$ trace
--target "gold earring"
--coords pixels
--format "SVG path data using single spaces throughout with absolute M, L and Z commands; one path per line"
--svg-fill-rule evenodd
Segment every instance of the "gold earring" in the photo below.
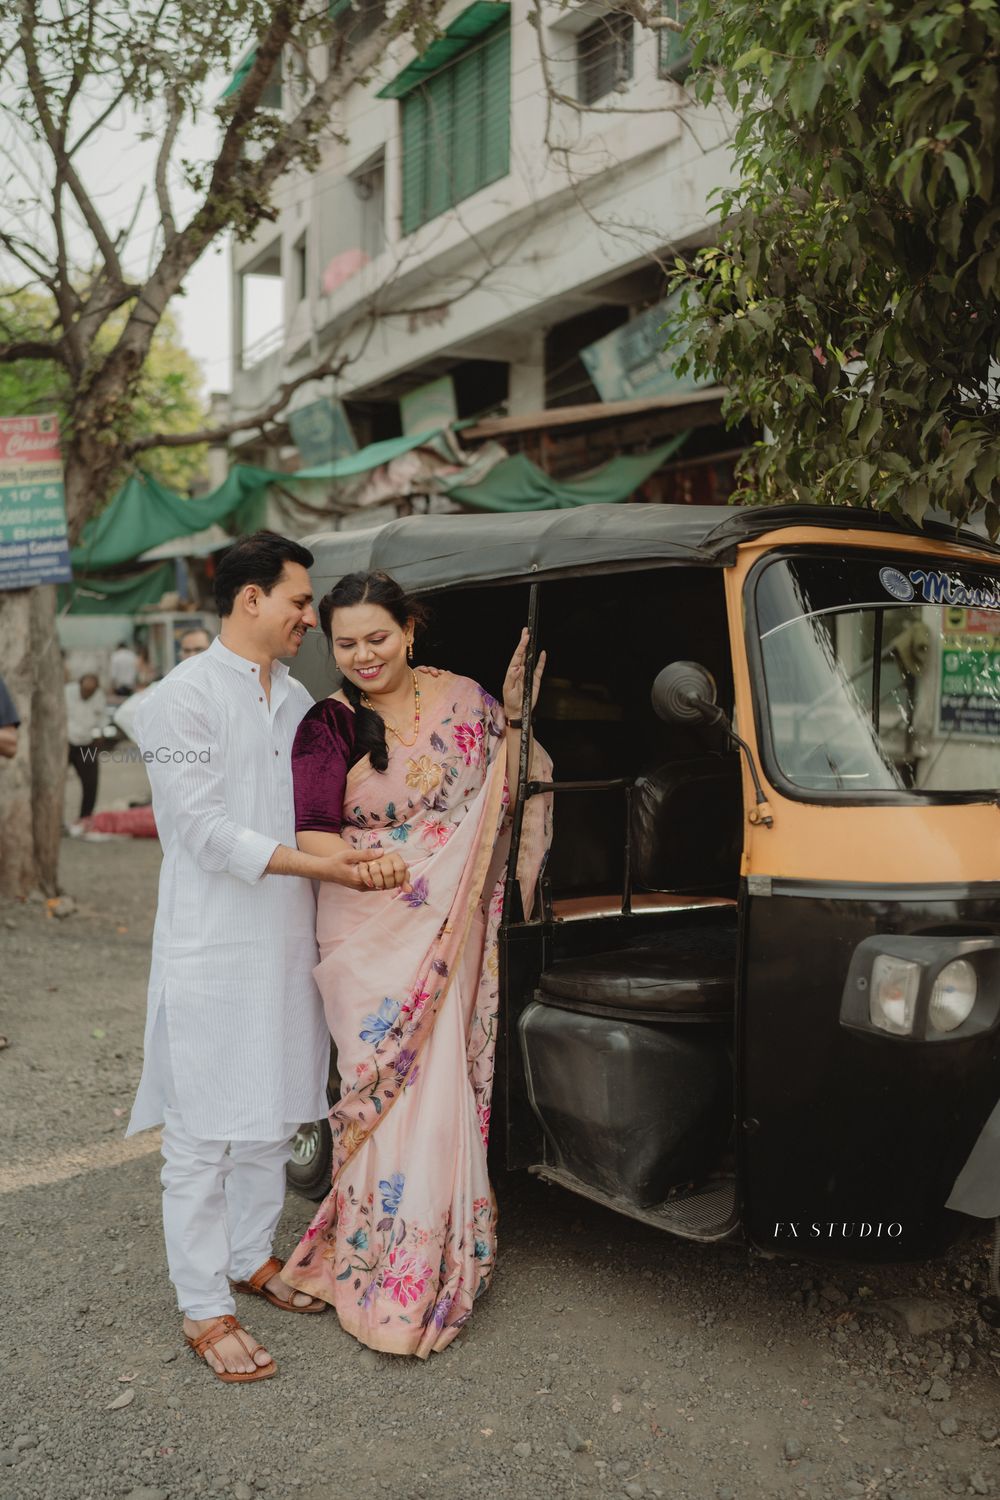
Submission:
M 407 642 L 407 658 L 411 663 L 413 659 L 413 642 L 412 639 Z

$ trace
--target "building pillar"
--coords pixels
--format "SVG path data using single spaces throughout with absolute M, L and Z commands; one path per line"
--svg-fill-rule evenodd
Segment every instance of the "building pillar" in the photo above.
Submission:
M 525 340 L 523 350 L 519 358 L 510 362 L 508 380 L 508 413 L 513 417 L 545 408 L 545 383 L 544 334 L 538 333 Z

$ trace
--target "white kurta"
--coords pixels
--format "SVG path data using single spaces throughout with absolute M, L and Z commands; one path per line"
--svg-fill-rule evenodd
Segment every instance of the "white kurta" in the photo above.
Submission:
M 149 985 L 144 1067 L 127 1134 L 163 1122 L 165 1047 L 184 1128 L 204 1139 L 275 1140 L 326 1113 L 329 1037 L 312 971 L 316 963 L 314 887 L 306 879 L 263 874 L 277 844 L 295 845 L 291 751 L 295 730 L 313 700 L 282 663 L 273 664 L 269 705 L 259 682 L 259 668 L 215 640 L 208 650 L 179 664 L 140 708 L 136 728 L 152 786 L 154 811 L 163 851 Z

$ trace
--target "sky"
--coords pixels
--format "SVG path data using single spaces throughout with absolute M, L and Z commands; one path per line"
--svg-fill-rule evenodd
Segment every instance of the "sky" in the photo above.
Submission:
M 142 280 L 148 274 L 157 245 L 158 214 L 152 188 L 159 121 L 147 122 L 136 110 L 122 107 L 82 150 L 78 159 L 82 179 L 112 234 L 136 218 L 125 255 L 126 271 Z M 209 248 L 189 274 L 183 292 L 169 304 L 178 321 L 184 346 L 196 357 L 203 371 L 205 393 L 231 389 L 229 243 L 226 237 Z M 186 122 L 175 152 L 176 158 L 212 159 L 219 133 L 216 121 L 210 115 L 203 122 Z M 174 187 L 174 212 L 179 225 L 185 224 L 197 199 L 181 185 Z M 227 79 L 213 79 L 206 94 L 210 100 L 220 97 Z M 91 241 L 80 236 L 80 259 L 91 253 Z M 271 331 L 268 327 L 247 328 L 248 340 Z M 275 324 L 280 318 L 280 310 L 271 306 L 265 313 Z
M 128 268 L 141 277 L 149 272 L 159 216 L 151 190 L 158 141 L 143 139 L 148 123 L 133 109 L 122 107 L 81 155 L 82 174 L 89 190 L 99 197 L 102 214 L 116 224 L 125 225 L 136 210 L 136 190 L 147 189 L 141 200 L 127 255 Z M 199 362 L 203 372 L 206 393 L 231 389 L 229 249 L 227 237 L 213 245 L 190 272 L 183 292 L 169 305 L 179 322 L 183 343 Z M 175 158 L 203 159 L 214 153 L 219 128 L 211 116 L 202 123 L 186 122 L 175 151 Z M 174 210 L 178 223 L 183 226 L 197 200 L 181 186 L 174 186 Z M 207 91 L 208 99 L 220 96 L 227 80 L 214 78 Z

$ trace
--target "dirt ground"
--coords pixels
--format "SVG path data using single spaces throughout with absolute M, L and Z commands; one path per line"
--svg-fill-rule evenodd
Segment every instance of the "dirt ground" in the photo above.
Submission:
M 6 1377 L 0 1387 L 0 1500 L 181 1500 L 213 1494 L 239 1500 L 328 1500 L 332 1496 L 443 1500 L 617 1496 L 700 1500 L 987 1495 L 1000 1493 L 1000 1337 L 978 1319 L 974 1294 L 985 1281 L 988 1241 L 983 1237 L 943 1264 L 841 1273 L 751 1257 L 739 1246 L 708 1250 L 686 1245 L 532 1180 L 499 1181 L 501 1242 L 495 1283 L 455 1345 L 425 1364 L 372 1354 L 341 1332 L 334 1316 L 300 1320 L 255 1303 L 245 1318 L 278 1358 L 279 1378 L 253 1387 L 223 1387 L 184 1348 L 166 1272 L 160 1232 L 157 1140 L 150 1134 L 125 1143 L 122 1132 L 140 1070 L 145 984 L 160 849 L 154 843 L 65 841 L 61 880 L 76 909 L 59 919 L 39 900 L 0 906 L 0 1028 L 11 1040 L 0 1056 L 0 1285 Z M 916 1297 L 948 1326 L 914 1337 L 878 1310 L 883 1298 Z M 139 790 L 135 767 L 109 771 L 101 803 L 120 805 Z M 309 1219 L 310 1205 L 290 1195 L 277 1248 L 289 1249 Z

